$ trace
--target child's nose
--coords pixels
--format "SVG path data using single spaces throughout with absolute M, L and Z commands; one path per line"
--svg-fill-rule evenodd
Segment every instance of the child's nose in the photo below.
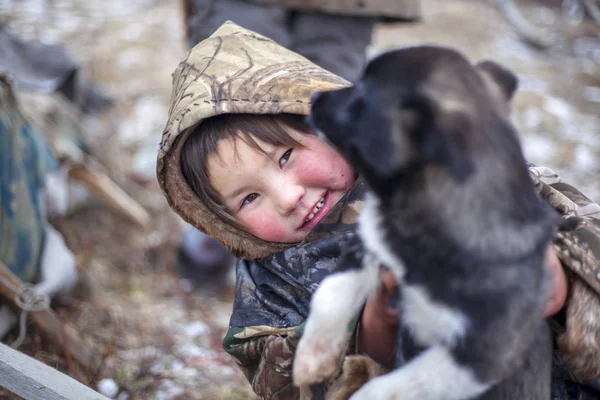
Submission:
M 301 200 L 304 195 L 305 191 L 304 187 L 299 185 L 291 184 L 281 188 L 281 193 L 279 201 L 279 205 L 282 215 L 289 215 L 296 210 Z

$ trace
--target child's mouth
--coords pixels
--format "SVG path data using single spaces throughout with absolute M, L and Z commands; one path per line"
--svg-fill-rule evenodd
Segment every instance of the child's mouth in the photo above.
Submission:
M 306 228 L 309 225 L 314 225 L 310 223 L 312 222 L 315 223 L 319 221 L 313 221 L 317 215 L 319 215 L 325 206 L 328 195 L 328 191 L 315 205 L 312 210 L 309 214 L 304 220 L 302 226 L 301 225 L 300 229 Z
M 314 218 L 314 217 L 323 206 L 325 203 L 325 196 L 323 196 L 323 197 L 315 206 L 312 211 L 307 217 L 304 222 L 305 224 L 307 223 Z

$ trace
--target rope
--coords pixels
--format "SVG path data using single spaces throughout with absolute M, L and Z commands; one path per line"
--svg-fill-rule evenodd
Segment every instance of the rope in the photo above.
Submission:
M 15 304 L 21 309 L 19 320 L 19 333 L 17 338 L 10 346 L 16 349 L 21 345 L 25 338 L 26 333 L 27 312 L 46 310 L 50 305 L 50 296 L 45 293 L 41 293 L 35 290 L 34 286 L 28 283 L 24 283 L 17 286 L 6 280 L 0 276 L 0 283 L 12 290 L 15 294 L 14 299 Z

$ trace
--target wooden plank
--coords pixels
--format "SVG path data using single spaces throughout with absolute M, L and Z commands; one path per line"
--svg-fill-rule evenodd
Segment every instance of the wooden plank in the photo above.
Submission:
M 66 375 L 54 369 L 31 357 L 0 343 L 0 385 L 27 400 L 108 400 L 108 398 Z
M 79 333 L 72 325 L 63 323 L 51 308 L 39 311 L 33 311 L 28 313 L 29 317 L 42 332 L 46 338 L 63 350 L 66 356 L 70 357 L 86 369 L 93 372 L 97 370 L 102 361 L 100 355 L 80 337 Z M 15 303 L 15 288 L 21 287 L 22 283 L 19 278 L 10 271 L 5 265 L 0 262 L 0 295 L 9 301 L 13 306 L 17 307 Z
M 148 226 L 151 220 L 150 214 L 137 202 L 132 198 L 119 186 L 106 175 L 98 171 L 93 171 L 83 164 L 77 164 L 72 166 L 69 172 L 69 176 L 85 185 L 103 199 L 108 206 L 125 215 L 131 220 L 144 228 Z

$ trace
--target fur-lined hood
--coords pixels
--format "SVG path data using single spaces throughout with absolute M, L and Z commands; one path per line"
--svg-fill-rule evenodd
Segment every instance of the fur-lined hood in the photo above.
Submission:
M 167 124 L 163 132 L 157 159 L 157 179 L 171 207 L 185 220 L 200 230 L 221 240 L 235 255 L 246 258 L 262 258 L 292 246 L 288 244 L 265 241 L 225 223 L 203 205 L 184 179 L 180 164 L 181 148 L 192 129 L 207 118 L 221 114 L 230 113 L 274 114 L 285 113 L 308 115 L 310 111 L 310 98 L 314 92 L 338 89 L 350 85 L 347 81 L 319 67 L 301 56 L 254 32 L 245 29 L 231 22 L 226 22 L 215 33 L 188 52 L 173 74 L 173 88 Z

